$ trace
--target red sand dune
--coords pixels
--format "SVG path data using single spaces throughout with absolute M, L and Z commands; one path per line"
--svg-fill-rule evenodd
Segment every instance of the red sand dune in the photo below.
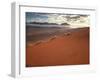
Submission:
M 67 35 L 64 34 L 64 35 L 57 37 L 46 42 L 42 42 L 37 45 L 30 45 L 32 46 L 27 45 L 26 50 L 26 67 L 47 66 L 65 65 L 72 65 L 85 64 L 89 64 L 89 28 L 83 28 L 81 29 L 75 29 L 78 31 L 74 31 L 70 33 Z

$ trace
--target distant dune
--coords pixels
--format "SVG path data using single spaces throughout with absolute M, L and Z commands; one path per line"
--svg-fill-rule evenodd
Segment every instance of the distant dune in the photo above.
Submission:
M 27 39 L 26 37 L 27 43 L 32 42 L 33 43 L 37 41 L 44 40 L 56 35 L 61 35 L 65 32 L 66 32 L 71 28 L 69 27 L 62 27 L 64 26 L 60 27 L 57 27 L 57 24 L 55 28 L 54 26 L 52 27 L 47 27 L 47 25 L 40 27 L 38 27 L 34 25 L 35 26 L 26 26 L 26 35 Z M 39 26 L 41 26 L 40 24 Z M 51 25 L 50 24 L 50 26 L 51 26 Z
M 48 66 L 65 65 L 76 65 L 85 64 L 89 64 L 89 27 L 86 27 L 82 28 L 72 29 L 68 31 L 64 31 L 63 34 L 61 31 L 61 35 L 52 36 L 46 40 L 47 39 L 43 40 L 37 41 L 37 44 L 36 41 L 33 45 L 33 43 L 28 43 L 31 41 L 29 40 L 27 41 L 26 52 L 26 67 L 30 67 L 43 66 Z

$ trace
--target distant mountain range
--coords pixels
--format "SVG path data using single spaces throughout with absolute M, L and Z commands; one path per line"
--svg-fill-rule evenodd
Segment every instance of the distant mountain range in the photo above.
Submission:
M 28 22 L 25 24 L 36 24 L 40 25 L 38 24 L 43 25 L 69 25 L 71 24 L 65 23 L 60 24 L 54 23 L 42 22 Z

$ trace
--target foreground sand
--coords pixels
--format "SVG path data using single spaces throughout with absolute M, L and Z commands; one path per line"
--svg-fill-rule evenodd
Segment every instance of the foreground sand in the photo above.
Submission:
M 74 29 L 76 30 L 72 32 L 67 35 L 66 34 L 56 37 L 53 39 L 51 39 L 45 42 L 42 42 L 36 45 L 32 44 L 33 45 L 27 45 L 26 48 L 26 66 L 29 67 L 44 66 L 48 66 L 63 65 L 70 65 L 85 64 L 89 64 L 89 28 L 82 28 L 80 29 Z

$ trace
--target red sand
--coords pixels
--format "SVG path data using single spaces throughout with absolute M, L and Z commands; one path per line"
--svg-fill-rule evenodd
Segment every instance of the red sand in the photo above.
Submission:
M 42 66 L 49 66 L 64 65 L 72 65 L 85 64 L 89 64 L 89 28 L 84 28 L 82 29 L 77 29 L 77 31 L 75 32 L 70 33 L 70 35 L 63 35 L 56 38 L 52 40 L 50 40 L 47 42 L 41 43 L 37 45 L 33 45 L 29 46 L 26 47 L 26 65 L 27 67 Z

